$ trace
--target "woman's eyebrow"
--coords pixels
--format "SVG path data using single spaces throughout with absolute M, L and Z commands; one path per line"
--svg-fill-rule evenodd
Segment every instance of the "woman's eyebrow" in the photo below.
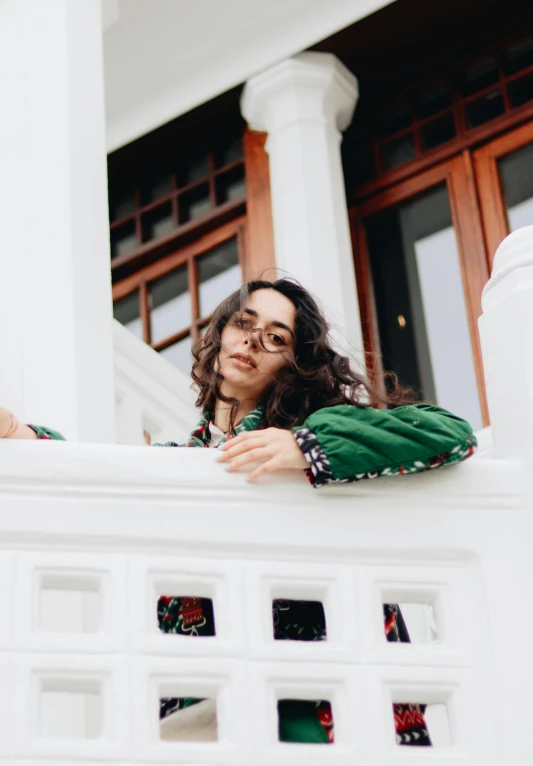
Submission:
M 283 323 L 276 320 L 274 320 L 269 323 L 273 326 L 281 328 L 286 330 L 290 333 L 293 338 L 294 334 L 290 327 Z M 248 308 L 244 308 L 242 313 L 246 313 L 256 318 L 260 318 L 258 312 L 252 309 Z

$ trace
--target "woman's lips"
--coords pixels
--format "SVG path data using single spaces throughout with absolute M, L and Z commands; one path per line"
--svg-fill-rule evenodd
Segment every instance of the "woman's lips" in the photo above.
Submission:
M 256 366 L 253 361 L 237 355 L 231 357 L 232 360 L 239 366 L 243 368 L 252 369 Z

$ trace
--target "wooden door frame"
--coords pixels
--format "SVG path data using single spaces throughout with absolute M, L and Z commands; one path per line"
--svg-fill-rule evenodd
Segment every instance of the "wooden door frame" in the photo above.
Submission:
M 469 152 L 466 150 L 459 155 L 399 184 L 350 209 L 350 218 L 357 286 L 369 373 L 375 382 L 382 379 L 381 354 L 376 310 L 365 230 L 363 222 L 366 217 L 403 202 L 440 184 L 445 183 L 448 191 L 452 222 L 456 236 L 473 356 L 483 424 L 488 426 L 489 418 L 478 324 L 481 313 L 481 292 L 489 277 L 489 273 L 480 214 L 477 198 L 472 160 Z
M 509 228 L 503 188 L 498 167 L 499 160 L 533 142 L 533 121 L 522 126 L 491 141 L 479 149 L 473 152 L 473 160 L 477 184 L 477 189 L 480 205 L 490 269 L 492 269 L 493 259 L 498 246 L 509 233 Z

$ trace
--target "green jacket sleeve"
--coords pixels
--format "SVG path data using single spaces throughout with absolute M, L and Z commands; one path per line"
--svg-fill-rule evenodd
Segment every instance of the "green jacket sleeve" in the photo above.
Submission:
M 385 410 L 347 405 L 340 405 L 319 410 L 308 417 L 303 426 L 294 429 L 295 437 L 309 464 L 308 475 L 315 487 L 334 482 L 347 482 L 376 477 L 414 473 L 459 462 L 473 453 L 476 443 L 471 427 L 466 421 L 436 406 L 425 404 L 416 404 Z
M 59 432 L 40 426 L 28 424 L 28 427 L 35 431 L 37 435 L 38 439 L 49 440 L 66 440 Z

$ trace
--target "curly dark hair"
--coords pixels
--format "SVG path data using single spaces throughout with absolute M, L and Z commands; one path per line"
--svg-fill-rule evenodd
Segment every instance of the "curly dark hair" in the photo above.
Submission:
M 295 349 L 286 366 L 280 370 L 265 393 L 263 427 L 273 426 L 287 429 L 303 423 L 308 416 L 320 408 L 342 404 L 361 406 L 395 406 L 412 401 L 412 393 L 399 385 L 395 376 L 387 373 L 387 393 L 371 383 L 365 376 L 354 371 L 348 358 L 336 352 L 331 346 L 328 322 L 312 295 L 295 280 L 284 278 L 273 282 L 261 280 L 250 281 L 229 296 L 216 308 L 204 335 L 194 344 L 192 378 L 199 391 L 196 404 L 204 412 L 213 412 L 217 398 L 232 405 L 229 424 L 232 430 L 239 405 L 238 400 L 224 396 L 221 391 L 222 376 L 218 373 L 216 364 L 221 347 L 221 334 L 228 321 L 242 312 L 248 294 L 261 289 L 275 290 L 290 300 L 296 308 L 295 327 Z M 260 335 L 259 343 L 265 348 Z

